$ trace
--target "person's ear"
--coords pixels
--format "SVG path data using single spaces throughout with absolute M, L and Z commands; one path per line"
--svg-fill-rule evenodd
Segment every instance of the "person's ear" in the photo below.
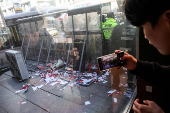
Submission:
M 170 25 L 170 10 L 169 10 L 165 12 L 165 16 L 164 16 L 166 21 L 169 23 L 169 27 Z
M 169 20 L 170 18 L 170 12 L 168 13 L 167 11 L 166 16 Z

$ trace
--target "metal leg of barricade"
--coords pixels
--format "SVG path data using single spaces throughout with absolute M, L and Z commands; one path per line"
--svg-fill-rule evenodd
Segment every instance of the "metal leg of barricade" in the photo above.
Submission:
M 83 57 L 85 46 L 86 41 L 87 37 L 87 29 L 86 32 L 84 40 L 82 52 L 81 57 L 79 68 L 78 79 L 80 78 L 81 67 L 82 63 Z
M 36 66 L 38 67 L 39 63 L 40 55 L 41 55 L 42 47 L 44 40 L 45 34 L 45 30 L 44 28 L 44 33 L 42 39 L 39 52 L 38 58 Z
M 6 26 L 6 30 L 8 38 L 8 39 L 11 47 L 13 45 L 11 41 L 11 38 L 9 36 L 8 30 Z
M 36 37 L 31 38 L 33 39 L 32 44 L 33 42 L 33 47 L 34 53 L 35 57 L 34 55 L 36 62 L 37 60 L 37 58 L 35 45 L 35 41 L 34 38 Z M 33 32 L 31 22 L 30 23 L 31 33 L 33 37 Z
M 22 52 L 24 40 L 25 40 L 25 26 L 23 22 L 24 30 L 24 36 L 22 40 L 21 50 L 20 51 Z M 21 36 L 22 36 L 22 35 L 21 34 Z
M 48 62 L 51 49 L 51 45 L 52 45 L 53 38 L 51 36 L 50 46 L 48 52 L 48 56 L 47 57 L 45 69 L 47 68 L 47 64 Z
M 71 44 L 70 42 L 69 47 L 67 58 L 66 67 L 68 66 L 69 56 L 69 54 L 71 47 L 72 42 Z M 71 39 L 73 38 L 73 32 L 72 30 Z M 65 71 L 66 71 L 66 70 L 65 69 Z
M 26 55 L 25 53 L 25 58 L 24 58 L 26 62 L 26 59 L 29 47 L 30 43 L 31 35 L 31 33 L 29 39 L 27 46 Z

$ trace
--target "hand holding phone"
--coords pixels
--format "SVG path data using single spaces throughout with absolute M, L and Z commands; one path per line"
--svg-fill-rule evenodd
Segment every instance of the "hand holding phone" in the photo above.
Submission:
M 120 51 L 122 52 L 120 52 L 116 54 L 115 53 L 107 55 L 100 57 L 97 58 L 98 60 L 99 67 L 100 71 L 103 71 L 107 69 L 119 66 L 125 65 L 126 63 L 126 61 L 122 61 L 121 58 L 122 57 L 124 56 L 124 52 Z
M 127 64 L 123 65 L 123 66 L 128 69 L 130 70 L 134 70 L 136 68 L 137 64 L 137 59 L 135 58 L 131 55 L 126 52 L 124 52 L 124 56 L 122 58 L 121 56 L 121 61 L 124 61 L 125 59 L 126 63 Z M 115 53 L 116 54 L 120 53 L 122 51 L 120 50 L 116 50 Z

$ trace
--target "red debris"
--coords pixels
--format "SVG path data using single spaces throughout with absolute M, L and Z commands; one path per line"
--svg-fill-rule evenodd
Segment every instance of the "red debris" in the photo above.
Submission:
M 38 66 L 38 67 L 40 70 L 46 67 L 41 66 Z
M 79 78 L 78 82 L 82 82 L 84 80 L 80 79 Z
M 107 96 L 113 96 L 113 93 L 112 93 Z
M 52 63 L 48 63 L 47 66 L 48 67 L 52 66 Z

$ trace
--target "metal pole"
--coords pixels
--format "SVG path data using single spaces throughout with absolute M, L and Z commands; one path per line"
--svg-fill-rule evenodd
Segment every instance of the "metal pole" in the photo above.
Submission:
M 69 52 L 71 48 L 71 44 L 70 42 L 69 47 L 67 58 L 66 67 L 68 66 L 69 54 Z M 73 38 L 73 30 L 72 33 L 71 38 Z
M 9 37 L 8 31 L 6 26 L 5 29 L 6 27 L 6 33 L 7 33 L 10 45 L 10 48 L 12 46 L 11 41 L 11 39 Z
M 25 62 L 26 60 L 27 55 L 30 42 L 31 36 L 31 35 L 30 33 L 29 41 L 27 45 L 27 48 L 25 58 Z
M 101 48 L 102 50 L 101 51 L 102 55 L 104 55 L 103 46 L 104 40 L 102 39 L 103 35 L 102 26 L 102 3 L 100 6 L 100 21 L 101 33 L 101 40 L 102 44 L 101 45 L 102 47 Z
M 88 38 L 88 25 L 87 12 L 86 14 L 86 32 L 84 40 L 82 52 L 81 57 L 80 66 L 79 64 L 79 69 L 78 80 L 79 78 L 79 77 L 81 69 L 83 57 L 85 47 L 87 36 Z
M 47 58 L 46 63 L 46 68 L 47 66 L 47 65 L 49 58 L 51 47 L 51 43 L 52 45 L 53 38 L 51 36 L 51 40 L 49 49 Z
M 45 34 L 45 29 L 44 27 L 44 32 L 41 44 L 39 54 L 37 64 L 38 67 L 39 61 L 39 60 L 41 53 L 43 43 Z
M 78 78 L 79 80 L 79 76 L 80 74 L 81 68 L 83 57 L 85 46 L 87 35 L 87 29 L 86 32 L 84 40 L 82 52 L 81 57 L 79 68 Z
M 22 51 L 23 45 L 25 38 L 25 26 L 23 22 L 24 32 L 24 36 L 22 42 L 21 49 L 21 53 Z M 22 35 L 21 34 L 21 36 L 22 36 Z
M 33 47 L 35 58 L 36 62 L 37 60 L 37 58 L 35 45 L 34 37 L 32 37 L 33 39 L 33 46 L 35 47 Z M 30 22 L 31 34 L 33 34 L 31 22 Z

